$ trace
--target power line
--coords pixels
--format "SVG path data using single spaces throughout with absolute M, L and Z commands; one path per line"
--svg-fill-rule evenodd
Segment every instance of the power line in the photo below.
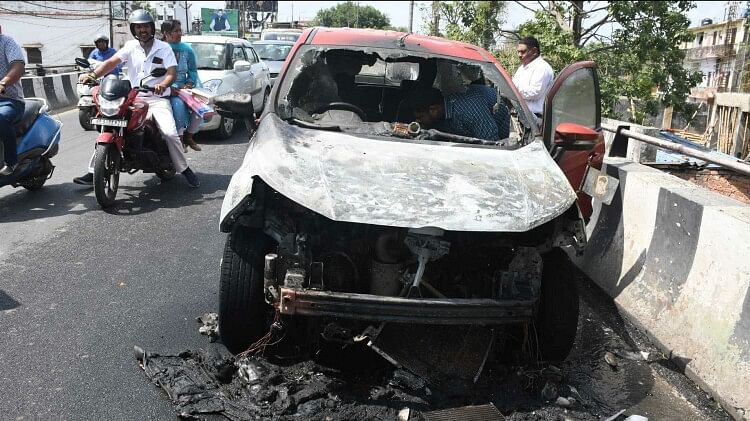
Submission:
M 22 1 L 22 3 L 25 3 L 31 5 L 48 9 L 67 11 L 93 12 L 98 11 L 103 11 L 108 9 L 106 7 L 95 9 L 75 9 L 61 8 L 45 5 L 47 4 L 39 4 L 29 1 Z

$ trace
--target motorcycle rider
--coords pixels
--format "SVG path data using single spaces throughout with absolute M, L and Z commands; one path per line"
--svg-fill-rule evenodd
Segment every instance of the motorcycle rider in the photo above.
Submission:
M 4 156 L 0 156 L 0 176 L 5 176 L 13 173 L 18 162 L 15 125 L 23 116 L 25 106 L 22 87 L 20 82 L 25 70 L 25 62 L 21 48 L 15 40 L 9 36 L 0 33 L 0 141 L 4 146 Z
M 106 35 L 102 34 L 97 34 L 96 38 L 94 42 L 96 47 L 90 54 L 88 58 L 90 60 L 95 60 L 99 62 L 103 62 L 111 58 L 115 54 L 117 50 L 113 48 L 109 47 L 109 39 Z M 122 65 L 117 65 L 114 70 L 113 70 L 104 76 L 110 75 L 119 76 L 121 71 Z
M 170 86 L 176 78 L 176 59 L 169 44 L 155 38 L 155 23 L 150 14 L 142 9 L 134 10 L 129 20 L 130 30 L 135 39 L 128 42 L 109 59 L 91 73 L 81 75 L 80 82 L 84 83 L 91 79 L 95 79 L 109 72 L 119 64 L 127 64 L 128 76 L 131 83 L 137 83 L 157 68 L 167 68 L 167 75 L 157 78 L 146 78 L 144 84 L 153 88 L 155 93 L 145 92 L 138 93 L 138 97 L 149 105 L 147 118 L 154 117 L 157 126 L 167 143 L 169 154 L 176 171 L 181 172 L 191 187 L 196 188 L 200 185 L 198 178 L 188 166 L 176 127 L 169 100 Z M 88 173 L 73 180 L 76 184 L 93 184 L 93 157 L 92 155 Z

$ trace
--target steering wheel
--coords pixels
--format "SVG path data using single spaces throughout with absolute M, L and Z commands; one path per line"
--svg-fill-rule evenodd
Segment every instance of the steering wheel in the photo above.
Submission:
M 366 121 L 367 117 L 365 112 L 359 107 L 351 103 L 345 102 L 332 102 L 328 104 L 321 107 L 314 111 L 315 113 L 320 114 L 327 111 L 332 110 L 341 110 L 350 111 L 358 115 L 362 121 Z

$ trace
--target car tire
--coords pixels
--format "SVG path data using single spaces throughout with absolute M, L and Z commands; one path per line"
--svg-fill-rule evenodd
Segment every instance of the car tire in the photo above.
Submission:
M 261 103 L 261 107 L 258 113 L 257 113 L 259 117 L 261 113 L 262 114 L 266 107 L 270 96 L 270 88 L 267 88 L 265 91 L 262 104 Z
M 538 350 L 538 359 L 546 361 L 562 361 L 568 356 L 575 342 L 579 315 L 579 298 L 571 263 L 566 253 L 558 247 L 543 255 L 543 270 L 540 297 L 537 310 L 529 334 L 532 347 L 531 351 Z
M 265 302 L 263 273 L 265 252 L 270 241 L 261 230 L 252 229 L 236 224 L 227 237 L 221 268 L 219 307 L 219 333 L 225 346 L 233 353 L 241 352 L 268 332 L 270 324 L 269 315 L 274 310 Z
M 93 116 L 93 108 L 79 108 L 78 111 L 79 122 L 81 127 L 87 131 L 91 131 L 95 130 L 95 126 L 90 123 L 90 121 Z
M 218 129 L 216 129 L 216 136 L 223 140 L 228 139 L 233 135 L 235 124 L 235 119 L 227 118 L 221 115 L 221 117 Z

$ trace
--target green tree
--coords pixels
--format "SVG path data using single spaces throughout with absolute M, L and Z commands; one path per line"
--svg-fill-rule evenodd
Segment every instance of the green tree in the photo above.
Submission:
M 581 60 L 592 60 L 597 63 L 600 76 L 603 101 L 603 113 L 609 117 L 622 118 L 614 113 L 614 105 L 620 96 L 625 96 L 629 103 L 629 119 L 640 124 L 647 115 L 656 115 L 659 102 L 667 106 L 674 106 L 677 112 L 689 113 L 691 106 L 685 101 L 691 87 L 700 82 L 702 76 L 700 72 L 690 71 L 683 66 L 684 52 L 680 48 L 680 44 L 691 40 L 693 35 L 687 30 L 690 22 L 685 13 L 695 6 L 692 1 L 647 1 L 609 2 L 606 6 L 596 7 L 597 2 L 569 1 L 549 1 L 545 8 L 535 11 L 534 19 L 521 25 L 516 31 L 507 31 L 517 38 L 532 35 L 539 39 L 544 57 L 557 72 L 570 63 Z M 514 71 L 518 64 L 507 51 L 501 51 L 497 54 L 509 71 Z M 610 38 L 599 33 L 608 24 L 615 24 Z M 584 25 L 586 17 L 598 16 L 588 27 Z
M 130 3 L 130 7 L 131 13 L 136 10 L 143 9 L 147 11 L 152 17 L 155 21 L 158 18 L 156 10 L 146 1 L 133 1 Z
M 425 24 L 429 34 L 440 35 L 440 31 L 436 30 L 440 26 L 440 21 L 444 21 L 445 37 L 481 46 L 486 49 L 493 48 L 497 38 L 500 34 L 506 10 L 507 3 L 503 1 L 440 1 L 421 8 L 425 16 Z
M 315 25 L 330 27 L 346 27 L 383 29 L 390 26 L 390 20 L 386 15 L 371 6 L 362 6 L 351 1 L 347 1 L 336 5 L 330 8 L 319 10 L 313 21 Z

